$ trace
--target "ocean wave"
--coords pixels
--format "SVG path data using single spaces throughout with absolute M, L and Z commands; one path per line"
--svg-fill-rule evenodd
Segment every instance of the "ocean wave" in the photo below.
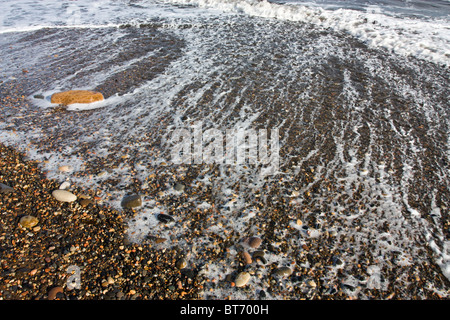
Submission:
M 228 0 L 224 1 L 214 0 L 166 0 L 170 3 L 188 5 L 193 5 L 203 8 L 212 8 L 228 12 L 242 13 L 248 15 L 282 20 L 295 21 L 313 24 L 322 28 L 330 28 L 334 30 L 348 33 L 365 42 L 371 47 L 384 48 L 397 54 L 411 56 L 446 65 L 450 65 L 450 25 L 446 19 L 418 19 L 402 17 L 389 16 L 375 9 L 370 12 L 363 12 L 358 10 L 346 9 L 328 10 L 317 6 L 313 7 L 297 4 L 278 4 L 269 2 L 265 0 Z

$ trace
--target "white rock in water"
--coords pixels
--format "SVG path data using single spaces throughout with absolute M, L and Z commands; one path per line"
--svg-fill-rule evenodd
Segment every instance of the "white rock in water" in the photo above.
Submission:
M 76 195 L 75 195 L 68 191 L 64 190 L 54 190 L 52 193 L 53 197 L 59 201 L 66 202 L 72 202 L 76 200 L 77 199 Z
M 71 184 L 67 181 L 63 182 L 60 186 L 59 189 L 67 189 L 70 185 Z

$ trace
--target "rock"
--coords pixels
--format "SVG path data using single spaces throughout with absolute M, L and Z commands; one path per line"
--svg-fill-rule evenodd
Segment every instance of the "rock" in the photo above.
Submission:
M 60 186 L 59 189 L 64 190 L 68 188 L 69 186 L 70 188 L 70 183 L 67 181 L 63 182 Z
M 54 190 L 52 193 L 53 197 L 59 201 L 64 202 L 72 202 L 76 200 L 77 198 L 77 196 L 68 191 L 59 189 L 60 190 Z
M 41 94 L 37 94 L 33 96 L 33 98 L 38 99 L 45 99 L 45 97 Z
M 258 237 L 248 237 L 243 240 L 243 243 L 248 245 L 249 247 L 254 248 L 254 249 L 259 247 L 261 245 L 262 241 L 262 239 Z
M 10 193 L 14 191 L 15 190 L 11 187 L 4 184 L 0 183 L 0 193 Z
M 59 286 L 51 289 L 48 293 L 48 300 L 53 300 L 58 297 L 57 296 L 58 294 L 62 294 L 63 292 L 63 288 Z
M 185 186 L 183 184 L 177 183 L 174 188 L 175 190 L 179 192 L 183 192 L 185 188 Z
M 102 282 L 102 286 L 104 287 L 108 287 L 106 286 L 111 285 L 115 283 L 115 281 L 110 275 L 107 279 Z
M 264 257 L 264 251 L 260 250 L 258 250 L 254 252 L 252 256 L 255 261 L 259 261 L 263 265 L 267 263 L 267 261 Z
M 279 267 L 281 268 L 277 268 L 274 272 L 276 275 L 281 276 L 288 276 L 292 274 L 292 270 L 288 267 Z
M 161 213 L 157 215 L 158 222 L 159 221 L 163 223 L 168 223 L 174 221 L 175 221 L 173 217 L 172 216 L 165 214 L 161 214 Z
M 246 285 L 250 279 L 251 277 L 249 273 L 247 272 L 240 272 L 237 276 L 235 280 L 235 283 L 236 287 L 242 287 Z
M 89 199 L 82 199 L 81 201 L 80 199 L 80 204 L 82 207 L 86 207 L 90 204 L 93 204 L 94 202 L 93 200 Z
M 65 165 L 61 166 L 57 169 L 61 172 L 71 172 L 73 169 L 73 167 L 69 165 Z
M 125 197 L 124 197 L 122 201 L 122 206 L 125 208 L 131 208 L 138 207 L 142 205 L 142 200 L 140 196 L 138 195 L 130 195 Z
M 148 234 L 146 238 L 156 243 L 157 244 L 163 243 L 164 242 L 168 240 L 166 238 L 158 237 L 149 235 Z
M 244 261 L 246 264 L 250 264 L 252 263 L 252 259 L 250 255 L 247 251 L 242 251 L 244 252 L 241 252 L 242 257 Z
M 179 259 L 176 263 L 176 267 L 179 269 L 184 269 L 187 265 L 187 261 L 183 258 Z
M 69 90 L 71 91 L 66 91 L 53 94 L 51 97 L 51 103 L 55 103 L 65 105 L 65 106 L 76 103 L 91 103 L 104 100 L 103 95 L 99 92 L 92 91 L 86 90 Z
M 25 228 L 32 228 L 37 225 L 39 221 L 38 220 L 36 217 L 28 215 L 21 217 L 19 224 L 20 223 L 21 226 Z

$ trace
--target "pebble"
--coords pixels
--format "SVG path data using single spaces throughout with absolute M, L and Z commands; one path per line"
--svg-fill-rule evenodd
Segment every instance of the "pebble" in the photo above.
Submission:
M 174 188 L 176 191 L 183 192 L 185 188 L 185 186 L 183 184 L 177 183 Z
M 142 200 L 140 196 L 138 195 L 130 195 L 125 197 L 124 197 L 122 201 L 122 206 L 125 208 L 133 208 L 138 207 L 142 205 Z
M 176 266 L 178 269 L 182 269 L 186 267 L 187 265 L 187 261 L 183 258 L 179 259 L 176 263 Z
M 108 277 L 107 279 L 102 282 L 102 286 L 104 287 L 108 287 L 106 286 L 111 285 L 115 283 L 115 281 L 112 277 Z
M 244 238 L 244 243 L 245 243 L 252 248 L 256 249 L 257 248 L 261 245 L 262 241 L 262 239 L 258 237 L 250 237 L 245 239 Z
M 60 186 L 59 189 L 63 189 L 62 190 L 69 188 L 67 187 L 70 187 L 70 183 L 67 181 L 63 182 Z
M 250 279 L 251 277 L 249 273 L 247 272 L 240 272 L 237 276 L 235 280 L 235 283 L 236 287 L 242 287 L 246 285 Z
M 48 300 L 53 300 L 57 297 L 58 293 L 63 293 L 63 288 L 59 286 L 52 288 L 48 293 Z
M 25 228 L 32 228 L 37 225 L 39 221 L 38 220 L 36 217 L 28 215 L 21 217 L 19 224 L 20 223 L 21 226 Z
M 93 204 L 94 202 L 93 200 L 89 199 L 82 199 L 81 201 L 80 199 L 80 204 L 81 206 L 86 207 L 90 204 Z
M 241 253 L 245 263 L 247 264 L 251 264 L 252 263 L 252 259 L 250 255 L 247 251 L 244 251 Z
M 160 214 L 157 215 L 158 222 L 159 221 L 163 223 L 168 223 L 174 221 L 175 221 L 173 217 L 169 215 L 160 213 Z
M 76 200 L 77 198 L 77 196 L 70 192 L 65 190 L 61 190 L 59 189 L 53 191 L 52 194 L 55 199 L 62 202 L 72 202 Z
M 316 284 L 314 280 L 311 280 L 307 282 L 310 287 L 315 288 L 316 286 Z
M 69 165 L 65 165 L 61 166 L 57 169 L 61 172 L 71 172 L 73 169 L 73 167 Z
M 279 267 L 281 268 L 277 268 L 274 272 L 276 275 L 283 276 L 288 276 L 292 274 L 292 270 L 288 267 Z
M 0 193 L 10 193 L 14 191 L 15 190 L 11 187 L 2 183 L 0 183 Z

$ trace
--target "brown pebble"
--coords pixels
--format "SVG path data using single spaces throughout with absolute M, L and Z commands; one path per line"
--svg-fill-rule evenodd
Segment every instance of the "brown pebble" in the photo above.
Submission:
M 84 207 L 86 207 L 90 204 L 94 203 L 94 201 L 89 199 L 83 199 L 81 200 L 80 201 L 80 205 Z
M 59 286 L 57 287 L 55 287 L 51 289 L 48 293 L 48 300 L 54 300 L 57 296 L 58 293 L 63 293 L 63 288 Z
M 246 264 L 250 264 L 252 263 L 252 259 L 250 255 L 247 251 L 243 251 L 242 253 L 241 251 L 242 258 L 243 256 L 244 261 Z
M 252 236 L 244 239 L 243 242 L 252 248 L 257 248 L 261 245 L 262 241 L 262 239 L 261 238 Z

